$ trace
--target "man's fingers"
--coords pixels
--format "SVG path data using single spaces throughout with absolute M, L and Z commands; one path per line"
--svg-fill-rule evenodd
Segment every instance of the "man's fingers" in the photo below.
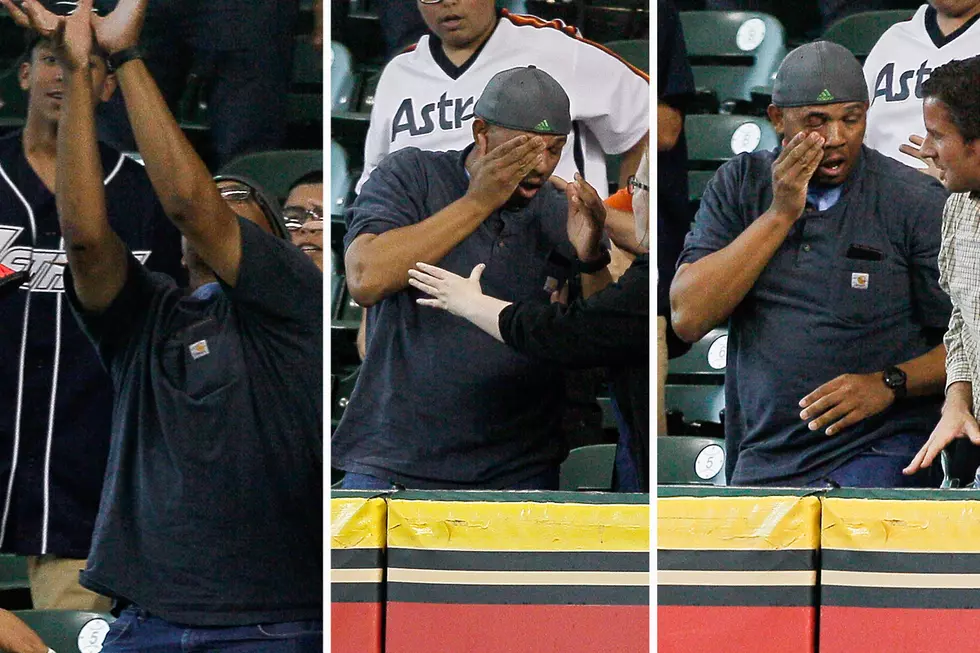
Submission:
M 973 444 L 977 444 L 980 445 L 980 426 L 975 420 L 971 419 L 964 423 L 964 432 Z
M 899 147 L 900 152 L 921 160 L 925 161 L 926 159 L 921 155 L 921 151 L 920 149 L 907 144 L 900 144 Z
M 415 300 L 417 304 L 434 308 L 443 308 L 442 302 L 438 299 L 424 298 L 419 298 Z
M 842 403 L 836 403 L 819 414 L 814 413 L 815 417 L 811 417 L 807 427 L 812 431 L 820 430 L 837 421 L 849 413 L 852 408 Z
M 924 143 L 924 139 L 921 135 L 913 134 L 909 136 L 909 141 L 920 148 Z
M 856 424 L 866 417 L 866 416 L 862 411 L 854 409 L 846 413 L 843 418 L 834 423 L 825 430 L 826 435 L 831 436 L 835 435 L 844 429 Z
M 558 190 L 564 192 L 568 184 L 568 182 L 562 178 L 556 175 L 552 175 L 549 180 Z
M 503 164 L 508 164 L 520 160 L 524 155 L 532 146 L 533 137 L 523 134 L 508 140 L 494 148 L 488 154 L 491 158 L 499 160 Z
M 10 0 L 0 0 L 0 2 L 8 11 L 15 23 L 22 28 L 30 28 L 30 23 L 28 17 L 25 13 Z
M 783 139 L 783 149 L 777 157 L 774 163 L 778 164 L 785 160 L 796 147 L 806 136 L 804 132 L 800 132 L 787 142 Z
M 903 469 L 902 473 L 905 475 L 911 475 L 919 471 L 923 466 L 927 467 L 928 464 L 923 465 L 923 462 L 929 447 L 929 441 L 920 449 L 907 467 Z
M 799 404 L 802 409 L 812 405 L 818 400 L 836 391 L 840 385 L 841 381 L 841 377 L 837 377 L 825 383 L 824 383 L 802 399 Z

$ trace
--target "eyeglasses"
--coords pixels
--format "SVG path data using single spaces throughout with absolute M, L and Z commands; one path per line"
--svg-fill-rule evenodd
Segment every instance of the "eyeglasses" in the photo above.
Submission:
M 639 188 L 648 192 L 650 191 L 650 187 L 648 185 L 638 181 L 635 175 L 630 175 L 627 180 L 627 185 L 628 193 L 631 195 L 635 193 L 635 189 Z
M 226 200 L 239 202 L 249 200 L 253 195 L 253 189 L 248 186 L 244 185 L 233 184 L 224 186 L 219 189 L 219 192 L 222 198 Z
M 319 207 L 305 208 L 298 206 L 290 206 L 283 209 L 283 218 L 287 228 L 290 231 L 296 231 L 302 228 L 315 231 L 323 231 L 323 221 L 322 208 Z

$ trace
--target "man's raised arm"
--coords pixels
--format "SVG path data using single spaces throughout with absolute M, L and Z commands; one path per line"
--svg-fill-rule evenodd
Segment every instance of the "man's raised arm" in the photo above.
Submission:
M 96 40 L 117 64 L 116 73 L 138 148 L 143 158 L 149 178 L 166 213 L 206 264 L 227 284 L 234 286 L 237 282 L 241 253 L 241 236 L 237 216 L 221 197 L 209 171 L 181 130 L 144 63 L 135 52 L 146 11 L 147 0 L 120 0 L 115 10 L 106 17 L 93 17 Z
M 751 289 L 804 210 L 807 186 L 822 158 L 823 139 L 815 132 L 808 135 L 801 131 L 790 141 L 773 164 L 773 202 L 769 209 L 728 245 L 693 263 L 680 265 L 670 288 L 671 318 L 674 330 L 680 338 L 688 342 L 696 342 L 713 328 L 727 319 Z
M 92 47 L 91 16 L 92 0 L 82 0 L 74 14 L 65 20 L 55 40 L 65 79 L 64 98 L 59 122 L 57 146 L 56 202 L 76 296 L 86 310 L 98 312 L 107 308 L 118 294 L 125 282 L 127 265 L 125 246 L 108 224 L 101 160 L 96 137 L 90 60 Z

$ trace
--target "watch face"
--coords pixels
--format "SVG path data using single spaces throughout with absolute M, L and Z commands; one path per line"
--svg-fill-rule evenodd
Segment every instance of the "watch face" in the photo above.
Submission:
M 900 387 L 904 385 L 906 381 L 906 375 L 900 369 L 891 369 L 886 372 L 884 378 L 885 383 L 888 387 L 893 388 Z

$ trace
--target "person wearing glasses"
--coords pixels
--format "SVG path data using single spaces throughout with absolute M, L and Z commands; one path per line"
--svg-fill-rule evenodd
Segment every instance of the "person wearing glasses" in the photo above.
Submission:
M 936 180 L 863 145 L 869 96 L 860 63 L 844 46 L 818 40 L 789 52 L 777 71 L 768 115 L 783 142 L 779 149 L 740 154 L 723 165 L 708 183 L 670 290 L 673 326 L 679 337 L 694 343 L 717 325 L 728 323 L 727 367 L 725 378 L 725 426 L 727 479 L 737 485 L 876 487 L 938 486 L 939 480 L 927 472 L 907 477 L 901 472 L 927 439 L 938 418 L 945 378 L 943 337 L 953 308 L 939 284 L 938 258 L 945 191 Z
M 293 243 L 308 255 L 322 272 L 323 268 L 323 234 L 324 228 L 323 213 L 323 171 L 312 171 L 297 179 L 290 188 L 284 206 L 283 215 Z
M 650 273 L 648 254 L 641 254 L 614 284 L 608 274 L 589 288 L 586 295 L 567 306 L 557 302 L 543 304 L 519 300 L 510 302 L 484 294 L 479 281 L 486 266 L 482 263 L 476 266 L 467 278 L 436 266 L 420 262 L 409 273 L 409 284 L 432 297 L 415 300 L 419 305 L 442 309 L 467 320 L 494 338 L 533 358 L 568 367 L 610 367 L 615 401 L 626 422 L 617 451 L 616 477 L 619 490 L 649 492 L 649 352 L 649 319 Z M 649 249 L 649 162 L 645 153 L 634 176 L 629 177 L 626 190 L 630 198 L 637 242 L 645 249 Z
M 183 651 L 190 641 L 199 649 L 247 653 L 318 652 L 322 647 L 322 276 L 310 258 L 289 242 L 288 230 L 258 189 L 239 178 L 213 178 L 175 121 L 136 49 L 147 0 L 122 0 L 106 18 L 91 15 L 92 0 L 81 0 L 78 11 L 66 19 L 51 16 L 34 0 L 24 0 L 23 9 L 35 29 L 50 29 L 66 68 L 57 147 L 58 166 L 73 173 L 57 177 L 56 200 L 68 258 L 66 292 L 71 308 L 111 376 L 115 393 L 108 466 L 91 549 L 80 578 L 82 585 L 114 600 L 118 615 L 104 641 L 102 653 L 130 651 Z M 123 93 L 146 170 L 165 212 L 182 233 L 193 293 L 188 294 L 167 277 L 143 269 L 106 220 L 106 198 L 98 166 L 89 56 L 95 42 L 108 53 Z
M 27 96 L 25 127 L 0 138 L 0 268 L 29 277 L 6 287 L 0 298 L 0 374 L 0 540 L 1 552 L 26 556 L 33 604 L 38 609 L 108 610 L 108 600 L 78 585 L 78 572 L 84 567 L 98 510 L 109 447 L 112 404 L 111 381 L 69 309 L 64 295 L 65 245 L 56 210 L 55 194 L 57 178 L 66 171 L 56 160 L 59 121 L 65 100 L 66 73 L 54 40 L 32 34 L 15 74 Z M 139 260 L 151 270 L 183 278 L 179 233 L 166 217 L 142 166 L 109 146 L 99 145 L 109 223 Z M 102 50 L 91 52 L 91 94 L 96 103 L 106 99 L 117 83 Z M 68 13 L 76 3 L 47 1 L 55 12 Z

